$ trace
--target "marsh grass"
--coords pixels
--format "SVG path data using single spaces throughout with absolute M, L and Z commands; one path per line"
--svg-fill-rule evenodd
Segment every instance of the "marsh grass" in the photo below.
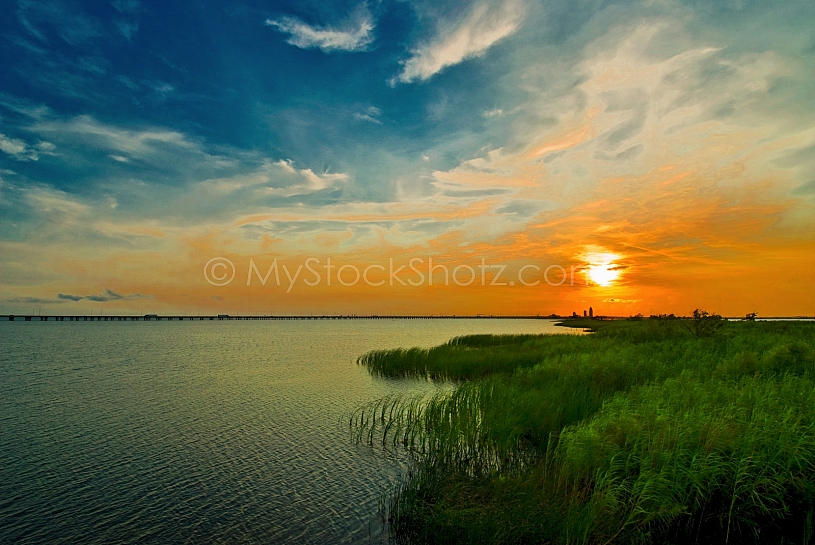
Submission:
M 358 362 L 378 376 L 423 377 L 456 381 L 457 388 L 424 397 L 389 397 L 361 407 L 350 419 L 356 441 L 407 449 L 414 454 L 417 465 L 388 504 L 388 519 L 396 539 L 416 543 L 812 543 L 815 502 L 815 323 L 728 323 L 712 335 L 696 336 L 677 323 L 644 320 L 593 324 L 594 335 L 462 336 L 436 348 L 366 353 Z

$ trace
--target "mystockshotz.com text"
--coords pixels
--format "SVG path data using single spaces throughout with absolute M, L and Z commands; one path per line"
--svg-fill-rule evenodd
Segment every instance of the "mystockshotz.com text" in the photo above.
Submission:
M 271 260 L 249 258 L 244 267 L 237 267 L 232 260 L 222 257 L 215 257 L 206 262 L 203 272 L 205 280 L 216 287 L 225 286 L 245 278 L 246 286 L 268 287 L 283 287 L 288 294 L 295 288 L 310 288 L 323 285 L 349 287 L 360 285 L 375 287 L 390 287 L 395 286 L 414 287 L 439 285 L 465 287 L 474 285 L 494 288 L 520 286 L 524 287 L 576 285 L 576 274 L 581 271 L 575 264 L 567 267 L 556 264 L 545 266 L 530 264 L 509 266 L 501 263 L 489 263 L 486 258 L 470 263 L 451 265 L 430 258 L 414 257 L 406 260 L 390 258 L 386 262 L 361 265 L 345 263 L 340 265 L 329 257 L 321 258 L 311 257 L 297 263 L 279 261 L 275 258 Z

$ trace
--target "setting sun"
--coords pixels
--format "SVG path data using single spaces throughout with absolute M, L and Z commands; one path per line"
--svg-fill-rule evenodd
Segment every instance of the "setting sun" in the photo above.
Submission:
M 586 271 L 587 279 L 596 284 L 605 287 L 609 287 L 619 278 L 621 271 L 620 265 L 615 262 L 623 258 L 618 254 L 594 248 L 580 257 L 587 262 Z
M 599 265 L 591 266 L 586 270 L 590 280 L 599 285 L 606 287 L 610 286 L 619 276 L 619 270 L 612 268 L 612 264 L 604 265 Z

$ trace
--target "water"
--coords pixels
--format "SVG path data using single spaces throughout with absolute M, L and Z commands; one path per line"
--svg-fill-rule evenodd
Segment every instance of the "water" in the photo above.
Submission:
M 346 417 L 359 405 L 389 393 L 425 391 L 439 387 L 423 381 L 374 379 L 354 363 L 357 356 L 370 349 L 437 345 L 458 334 L 566 332 L 543 320 L 380 320 L 372 321 L 201 322 L 0 322 L 0 543 L 378 543 L 387 537 L 376 510 L 381 496 L 397 484 L 406 459 L 351 442 Z

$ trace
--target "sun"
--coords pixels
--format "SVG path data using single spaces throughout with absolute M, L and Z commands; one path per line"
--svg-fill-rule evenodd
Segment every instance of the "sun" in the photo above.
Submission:
M 591 249 L 579 257 L 588 263 L 585 270 L 588 280 L 599 286 L 606 287 L 612 286 L 618 279 L 621 273 L 621 268 L 616 262 L 624 256 L 610 252 L 598 247 L 591 247 Z
M 619 277 L 620 271 L 614 268 L 612 263 L 607 264 L 602 264 L 592 265 L 587 268 L 587 274 L 591 281 L 601 286 L 606 287 L 611 286 L 615 280 Z

